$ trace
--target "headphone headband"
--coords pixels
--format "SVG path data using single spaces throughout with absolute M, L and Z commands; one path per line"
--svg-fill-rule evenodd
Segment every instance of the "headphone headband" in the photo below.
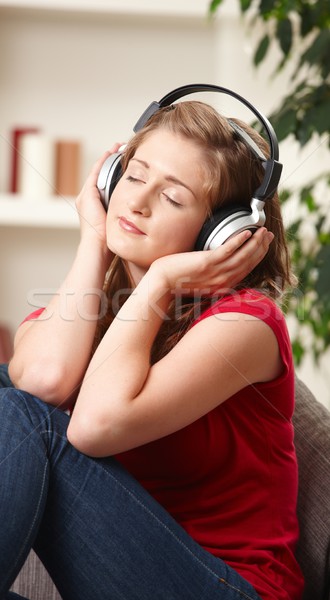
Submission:
M 153 114 L 162 108 L 168 106 L 184 96 L 199 92 L 212 92 L 223 93 L 235 98 L 246 106 L 258 119 L 262 124 L 267 134 L 269 141 L 272 160 L 278 160 L 279 156 L 279 151 L 277 139 L 273 128 L 268 119 L 255 107 L 246 99 L 235 92 L 227 88 L 210 84 L 192 84 L 179 87 L 166 94 L 159 102 L 155 101 L 150 104 L 139 119 L 133 129 L 135 133 L 142 128 Z
M 260 186 L 255 192 L 254 197 L 259 200 L 264 201 L 272 197 L 276 191 L 280 178 L 282 170 L 282 164 L 278 162 L 279 154 L 279 150 L 277 138 L 273 128 L 268 119 L 255 107 L 246 99 L 237 93 L 227 88 L 210 84 L 192 84 L 179 87 L 168 93 L 159 101 L 153 101 L 147 108 L 141 116 L 134 127 L 134 133 L 143 128 L 149 119 L 159 110 L 172 104 L 177 100 L 187 95 L 198 92 L 212 92 L 223 93 L 233 97 L 247 107 L 257 118 L 262 125 L 267 134 L 270 147 L 270 159 L 266 159 L 251 138 L 245 132 L 229 119 L 228 121 L 232 128 L 247 145 L 250 149 L 262 162 L 265 172 L 264 178 Z

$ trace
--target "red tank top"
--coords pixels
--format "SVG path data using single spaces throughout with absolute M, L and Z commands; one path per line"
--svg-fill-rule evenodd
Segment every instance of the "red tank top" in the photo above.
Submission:
M 283 374 L 272 382 L 250 385 L 192 424 L 175 433 L 117 456 L 120 461 L 150 493 L 202 547 L 231 566 L 252 584 L 263 600 L 297 600 L 301 598 L 303 585 L 302 576 L 294 555 L 298 534 L 296 504 L 298 483 L 296 457 L 293 442 L 294 433 L 291 419 L 294 407 L 294 373 L 290 342 L 284 318 L 275 303 L 262 294 L 249 290 L 244 290 L 218 301 L 198 318 L 193 325 L 205 318 L 225 312 L 237 312 L 255 316 L 265 322 L 276 335 L 283 363 Z

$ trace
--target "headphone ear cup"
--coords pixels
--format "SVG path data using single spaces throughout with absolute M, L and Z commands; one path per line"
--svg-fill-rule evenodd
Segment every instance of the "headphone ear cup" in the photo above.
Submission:
M 108 157 L 103 164 L 100 170 L 97 182 L 97 187 L 99 191 L 102 202 L 104 206 L 105 210 L 107 210 L 110 202 L 111 195 L 114 189 L 122 175 L 122 169 L 121 164 L 122 152 L 118 152 Z
M 195 245 L 195 250 L 213 250 L 217 248 L 234 235 L 244 230 L 248 229 L 252 231 L 256 230 L 258 226 L 251 218 L 251 211 L 248 207 L 236 205 L 217 210 L 204 224 L 200 232 Z

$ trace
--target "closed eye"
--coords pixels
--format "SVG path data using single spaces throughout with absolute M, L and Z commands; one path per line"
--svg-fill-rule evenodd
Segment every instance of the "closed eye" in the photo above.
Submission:
M 173 206 L 177 208 L 182 208 L 182 204 L 174 200 L 169 196 L 165 193 L 163 191 L 163 196 L 166 200 L 168 202 Z M 136 177 L 134 177 L 131 175 L 127 175 L 126 177 L 127 181 L 134 183 L 145 183 L 145 181 Z
M 165 198 L 169 203 L 177 208 L 182 208 L 182 204 L 179 203 L 175 201 L 170 197 L 164 193 L 163 194 Z
M 143 180 L 141 180 L 130 175 L 129 174 L 126 178 L 128 181 L 133 182 L 140 182 Z

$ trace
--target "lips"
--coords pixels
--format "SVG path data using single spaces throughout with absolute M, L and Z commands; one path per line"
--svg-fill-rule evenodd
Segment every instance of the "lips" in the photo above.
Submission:
M 120 217 L 119 220 L 119 224 L 120 226 L 124 231 L 138 235 L 146 235 L 145 233 L 138 228 L 135 224 L 124 217 Z

